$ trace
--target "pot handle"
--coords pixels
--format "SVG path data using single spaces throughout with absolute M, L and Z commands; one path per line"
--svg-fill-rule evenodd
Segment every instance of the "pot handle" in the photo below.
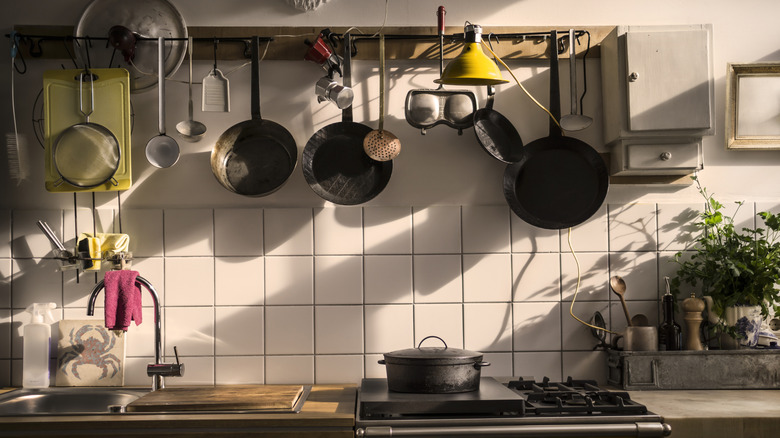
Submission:
M 492 365 L 490 364 L 492 363 L 483 361 L 481 362 L 476 362 L 474 365 L 475 368 L 479 370 L 479 369 Z
M 383 359 L 379 359 L 377 363 L 381 365 L 386 365 L 386 361 Z
M 441 341 L 444 345 L 445 349 L 449 348 L 448 347 L 446 343 L 443 339 L 439 337 L 434 335 L 431 335 L 426 337 L 421 340 L 417 347 L 418 349 L 422 347 L 423 342 L 430 338 L 435 338 Z

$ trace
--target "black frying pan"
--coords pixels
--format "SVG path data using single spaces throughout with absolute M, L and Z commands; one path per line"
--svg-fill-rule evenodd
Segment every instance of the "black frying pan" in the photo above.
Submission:
M 304 148 L 302 156 L 302 166 L 305 179 L 315 193 L 322 198 L 335 204 L 348 205 L 360 204 L 371 200 L 383 190 L 389 181 L 393 169 L 392 161 L 375 161 L 364 152 L 363 141 L 372 128 L 352 121 L 352 106 L 343 110 L 341 122 L 331 124 L 317 131 L 309 140 Z M 345 37 L 344 64 L 344 86 L 351 87 L 351 38 L 348 33 Z
M 514 213 L 529 224 L 546 229 L 562 229 L 575 226 L 587 220 L 601 207 L 608 191 L 609 177 L 606 165 L 599 153 L 583 141 L 570 137 L 564 137 L 555 122 L 551 119 L 549 136 L 534 141 L 523 147 L 519 161 L 508 165 L 504 173 L 503 190 L 507 202 Z M 560 99 L 557 44 L 557 31 L 552 31 L 551 36 L 552 45 L 550 67 L 550 111 L 556 119 L 560 119 Z
M 262 119 L 260 111 L 259 82 L 259 36 L 252 39 L 251 107 L 252 119 L 238 123 L 227 130 L 220 136 L 212 151 L 210 162 L 212 171 L 219 183 L 232 192 L 247 196 L 257 197 L 269 195 L 279 189 L 287 180 L 292 173 L 297 163 L 297 146 L 293 137 L 287 130 L 276 122 Z
M 474 123 L 475 133 L 480 144 L 486 152 L 495 158 L 505 163 L 513 163 L 518 161 L 522 154 L 523 142 L 518 132 L 509 120 L 499 112 L 493 109 L 494 99 L 494 86 L 488 86 L 488 98 L 485 108 L 478 109 L 474 114 Z

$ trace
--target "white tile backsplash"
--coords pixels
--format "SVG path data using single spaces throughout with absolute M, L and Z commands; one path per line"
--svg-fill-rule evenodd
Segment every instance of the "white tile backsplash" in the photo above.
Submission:
M 63 216 L 61 210 L 14 210 L 12 214 L 12 253 L 14 258 L 34 258 L 53 257 L 53 246 L 37 225 L 37 221 L 41 220 L 47 223 L 54 233 L 57 238 L 63 243 Z
M 266 384 L 314 384 L 314 356 L 309 355 L 307 356 L 266 356 Z
M 216 385 L 260 384 L 264 383 L 265 360 L 263 356 L 216 356 L 215 363 Z
M 534 253 L 541 252 L 558 252 L 561 246 L 559 230 L 549 230 L 536 227 L 527 223 L 514 214 L 511 214 L 511 248 L 512 252 Z
M 11 233 L 11 211 L 6 209 L 0 209 L 0 258 L 12 258 L 11 249 L 12 236 Z
M 430 207 L 413 207 L 413 242 L 415 254 L 461 253 L 461 209 L 457 206 L 432 206 Z
M 159 257 L 164 255 L 164 241 L 163 210 L 159 209 L 122 209 L 122 231 L 130 236 L 129 249 L 135 257 Z
M 342 384 L 346 382 L 359 382 L 363 375 L 363 356 L 359 355 L 323 355 L 321 356 L 316 356 L 315 363 L 315 382 L 318 384 Z
M 704 207 L 703 204 L 659 204 L 657 213 L 658 221 L 658 251 L 679 251 L 691 247 L 702 231 L 694 224 L 700 220 L 699 216 Z
M 526 301 L 560 301 L 560 256 L 556 253 L 535 253 L 533 254 L 513 254 L 512 259 L 513 291 L 513 300 L 521 302 Z
M 630 252 L 626 253 L 612 253 L 610 256 L 610 266 L 611 276 L 618 275 L 622 277 L 627 286 L 625 297 L 628 300 L 649 300 L 658 298 L 658 254 L 655 252 L 639 252 L 635 253 Z
M 556 302 L 530 302 L 526 303 L 513 303 L 513 343 L 515 351 L 556 351 L 561 350 L 561 304 Z
M 571 236 L 570 240 L 567 228 L 559 231 L 560 239 L 560 251 L 563 252 L 569 251 L 569 240 L 575 252 L 606 252 L 609 248 L 609 240 L 607 206 L 605 203 L 599 209 L 591 218 L 581 224 L 571 228 Z
M 54 302 L 58 308 L 62 307 L 62 297 L 63 283 L 58 261 L 53 259 L 15 259 L 13 266 L 13 281 L 11 286 L 12 294 L 12 303 L 14 308 L 25 308 L 36 302 Z
M 465 349 L 483 352 L 506 351 L 512 351 L 512 334 L 513 328 L 512 307 L 511 303 L 466 303 L 463 309 L 463 327 L 464 325 Z
M 216 257 L 214 266 L 215 284 L 215 304 L 230 306 L 249 306 L 260 305 L 264 304 L 265 278 L 265 265 L 263 257 Z
M 209 257 L 167 257 L 165 261 L 165 306 L 201 306 L 214 304 L 214 259 Z
M 504 302 L 511 301 L 512 288 L 511 265 L 512 258 L 510 254 L 463 254 L 463 278 L 464 302 Z
M 166 256 L 214 256 L 214 214 L 212 209 L 169 209 L 164 211 L 164 250 Z
M 265 229 L 264 233 L 265 249 L 265 254 L 274 256 L 283 255 L 313 255 L 313 227 L 312 210 L 307 208 L 284 208 L 282 209 L 271 209 L 265 210 L 264 219 Z
M 174 353 L 173 347 L 176 346 L 180 356 L 214 356 L 214 307 L 174 307 L 166 306 L 164 313 L 165 336 L 164 341 L 166 356 L 173 357 Z
M 568 377 L 606 379 L 603 353 L 590 351 L 597 342 L 588 329 L 569 314 L 577 273 L 565 230 L 544 230 L 527 225 L 503 205 L 431 206 L 413 208 L 408 206 L 279 208 L 122 209 L 122 230 L 129 235 L 134 258 L 132 268 L 148 279 L 162 296 L 164 353 L 171 362 L 175 344 L 188 371 L 185 377 L 167 379 L 168 385 L 282 383 L 357 383 L 361 377 L 385 377 L 385 367 L 377 363 L 383 353 L 414 347 L 427 335 L 442 336 L 449 346 L 481 351 L 492 365 L 483 370 L 484 375 L 546 376 L 556 380 Z M 654 325 L 658 320 L 658 299 L 664 290 L 663 275 L 673 276 L 678 266 L 667 261 L 691 239 L 694 204 L 619 204 L 603 207 L 588 221 L 573 228 L 572 243 L 580 264 L 580 291 L 572 311 L 587 323 L 598 309 L 614 331 L 625 327 L 621 306 L 607 286 L 610 275 L 622 275 L 628 284 L 627 300 L 632 313 L 646 313 Z M 77 284 L 75 271 L 60 272 L 49 243 L 35 225 L 36 219 L 48 220 L 60 237 L 75 238 L 72 210 L 0 210 L 0 384 L 21 383 L 22 326 L 29 320 L 23 308 L 34 302 L 56 302 L 55 318 L 84 318 L 88 295 L 103 273 L 82 273 Z M 150 385 L 144 369 L 154 356 L 154 309 L 145 293 L 142 325 L 128 328 L 127 384 Z M 120 231 L 113 197 L 97 210 L 98 231 Z M 747 203 L 738 212 L 738 222 L 750 223 L 755 210 L 777 207 L 775 202 Z M 78 218 L 81 229 L 92 228 L 91 210 L 86 200 L 79 205 Z M 103 298 L 99 296 L 95 320 L 103 319 Z M 440 342 L 430 338 L 424 345 Z
M 313 304 L 313 257 L 278 257 L 266 256 L 265 261 L 265 303 L 269 305 L 280 305 Z
M 263 209 L 216 209 L 214 213 L 214 251 L 216 256 L 263 256 Z
M 579 289 L 577 293 L 577 300 L 591 301 L 596 300 L 609 300 L 609 253 L 582 253 L 576 254 L 576 261 L 572 254 L 564 252 L 561 255 L 561 267 L 562 297 L 564 301 L 571 301 L 577 288 L 578 273 L 576 264 L 579 264 Z
M 13 266 L 11 258 L 5 259 L 0 259 L 0 309 L 7 308 L 11 308 L 11 287 L 13 275 Z
M 363 259 L 359 256 L 318 256 L 314 258 L 315 281 L 315 304 L 361 304 L 363 300 Z
M 657 247 L 656 208 L 655 204 L 628 204 L 624 205 L 609 205 L 609 221 L 610 251 L 655 251 Z
M 414 266 L 414 298 L 416 303 L 430 303 L 461 302 L 463 294 L 462 287 L 462 279 L 461 256 L 457 255 L 416 255 L 413 260 Z
M 366 353 L 385 353 L 402 349 L 410 348 L 414 342 L 414 306 L 410 305 L 365 305 L 365 337 Z
M 437 336 L 443 339 L 449 347 L 456 348 L 463 348 L 464 327 L 463 316 L 463 305 L 459 304 L 421 304 L 415 306 L 414 320 L 415 334 L 414 347 L 418 346 L 427 336 Z M 441 341 L 434 339 L 429 339 L 424 342 L 423 346 L 442 346 Z M 411 344 L 403 348 L 412 348 Z
M 260 355 L 264 353 L 264 309 L 260 307 L 215 307 L 215 355 L 220 356 L 243 355 Z
M 266 354 L 271 355 L 296 354 L 314 354 L 314 317 L 313 306 L 267 306 L 265 316 L 266 325 L 265 330 L 266 337 L 265 342 Z
M 363 246 L 362 210 L 358 208 L 316 208 L 314 212 L 314 249 L 316 255 L 337 255 L 362 254 Z
M 511 247 L 510 230 L 510 209 L 506 206 L 463 206 L 462 215 L 463 253 L 498 253 L 509 252 Z
M 562 381 L 563 379 L 561 372 L 562 360 L 562 356 L 561 352 L 518 352 L 513 355 L 514 364 L 513 375 L 522 377 L 523 376 L 534 377 L 539 380 L 544 376 L 548 377 L 553 381 Z
M 364 248 L 365 254 L 412 254 L 412 216 L 410 207 L 365 207 L 364 211 Z
M 413 298 L 412 277 L 412 256 L 406 255 L 366 255 L 364 259 L 365 286 L 364 299 L 366 304 L 412 303 Z
M 350 354 L 363 352 L 363 306 L 315 306 L 315 331 L 316 335 L 315 354 Z

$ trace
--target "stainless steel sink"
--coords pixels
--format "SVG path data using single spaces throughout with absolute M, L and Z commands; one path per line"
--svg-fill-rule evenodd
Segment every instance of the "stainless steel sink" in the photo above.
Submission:
M 148 393 L 150 389 L 142 388 L 100 387 L 54 387 L 41 389 L 30 389 L 24 388 L 0 394 L 0 416 L 80 414 L 102 414 L 114 412 L 123 412 L 126 405 Z

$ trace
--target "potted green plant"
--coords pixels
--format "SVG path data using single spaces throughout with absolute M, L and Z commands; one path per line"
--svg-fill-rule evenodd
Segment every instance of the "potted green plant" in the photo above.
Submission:
M 677 296 L 683 283 L 701 290 L 702 295 L 711 297 L 710 320 L 716 323 L 714 329 L 739 341 L 740 345 L 754 346 L 757 340 L 762 318 L 768 317 L 771 310 L 780 315 L 780 292 L 776 286 L 780 281 L 780 214 L 761 212 L 757 214 L 762 220 L 765 227 L 745 228 L 738 230 L 734 225 L 734 217 L 744 202 L 737 202 L 737 210 L 730 216 L 723 214 L 724 206 L 702 187 L 697 177 L 693 176 L 696 187 L 705 200 L 705 207 L 695 225 L 702 232 L 689 249 L 690 257 L 686 257 L 683 251 L 678 252 L 673 259 L 679 266 L 676 277 L 671 282 L 672 292 Z

